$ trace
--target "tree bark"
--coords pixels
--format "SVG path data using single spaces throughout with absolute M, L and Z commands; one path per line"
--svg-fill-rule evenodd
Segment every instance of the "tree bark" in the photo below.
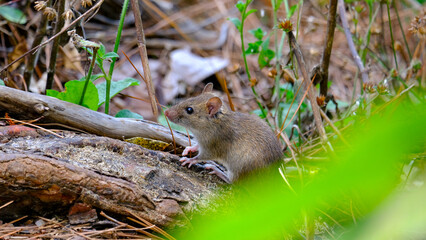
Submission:
M 134 144 L 114 139 L 65 131 L 60 133 L 63 138 L 41 132 L 39 129 L 37 134 L 28 134 L 28 136 L 10 137 L 2 135 L 0 146 L 0 204 L 14 199 L 14 203 L 0 210 L 0 215 L 5 218 L 15 219 L 20 216 L 34 214 L 45 216 L 51 214 L 59 215 L 66 212 L 73 204 L 81 202 L 109 212 L 124 215 L 136 214 L 154 224 L 161 226 L 173 227 L 187 225 L 194 211 L 207 208 L 207 199 L 216 195 L 222 182 L 215 176 L 210 175 L 198 165 L 190 169 L 180 166 L 179 157 L 168 153 L 149 150 Z

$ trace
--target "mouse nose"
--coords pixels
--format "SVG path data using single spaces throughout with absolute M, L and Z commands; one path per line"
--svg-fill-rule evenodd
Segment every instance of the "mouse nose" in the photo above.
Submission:
M 167 109 L 165 112 L 165 116 L 171 120 L 173 120 L 176 115 L 176 112 L 174 111 L 169 110 L 171 109 Z

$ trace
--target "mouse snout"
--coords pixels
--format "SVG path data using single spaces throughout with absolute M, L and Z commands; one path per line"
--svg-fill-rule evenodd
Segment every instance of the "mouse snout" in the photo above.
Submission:
M 165 116 L 171 120 L 172 121 L 176 118 L 177 114 L 177 112 L 169 109 L 168 108 L 165 112 Z

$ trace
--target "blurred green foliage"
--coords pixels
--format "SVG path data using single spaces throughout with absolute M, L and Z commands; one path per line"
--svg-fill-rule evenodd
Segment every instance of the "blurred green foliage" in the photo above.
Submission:
M 0 16 L 13 23 L 21 24 L 25 24 L 27 21 L 27 19 L 24 13 L 20 10 L 16 8 L 10 6 L 4 5 L 5 6 L 0 6 Z
M 369 118 L 358 121 L 347 130 L 344 135 L 350 142 L 350 146 L 343 145 L 337 140 L 333 142 L 334 152 L 319 152 L 319 156 L 326 156 L 329 162 L 301 182 L 296 178 L 290 180 L 294 191 L 289 188 L 280 177 L 277 166 L 242 182 L 235 184 L 233 197 L 216 199 L 220 209 L 207 213 L 203 213 L 193 219 L 193 228 L 176 234 L 179 239 L 301 239 L 304 217 L 315 219 L 317 226 L 322 222 L 330 222 L 327 231 L 340 239 L 412 239 L 412 237 L 425 236 L 426 217 L 424 200 L 426 192 L 425 186 L 415 187 L 409 191 L 401 189 L 401 170 L 411 160 L 409 154 L 425 151 L 426 129 L 423 125 L 426 121 L 426 104 L 413 105 L 407 101 L 395 101 L 397 102 L 374 114 Z M 421 157 L 412 161 L 425 161 Z M 309 175 L 309 169 L 304 169 L 305 174 Z

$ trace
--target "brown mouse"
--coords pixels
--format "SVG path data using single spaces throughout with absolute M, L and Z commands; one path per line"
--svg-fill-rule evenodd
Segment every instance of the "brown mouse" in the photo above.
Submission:
M 192 158 L 188 158 L 184 157 L 180 160 L 183 166 L 189 163 L 189 167 L 198 162 L 210 160 L 215 161 L 225 166 L 227 171 L 223 171 L 213 164 L 205 164 L 204 168 L 212 170 L 211 174 L 215 174 L 228 183 L 231 183 L 240 177 L 256 169 L 264 167 L 282 157 L 282 152 L 280 144 L 270 127 L 262 120 L 258 116 L 231 111 L 222 101 L 219 97 L 212 93 L 213 84 L 209 83 L 205 87 L 201 95 L 187 99 L 165 111 L 165 115 L 173 122 L 185 127 L 193 133 L 198 143 L 199 144 L 191 147 L 186 147 L 182 155 L 184 156 L 191 152 L 199 151 L 198 155 Z

